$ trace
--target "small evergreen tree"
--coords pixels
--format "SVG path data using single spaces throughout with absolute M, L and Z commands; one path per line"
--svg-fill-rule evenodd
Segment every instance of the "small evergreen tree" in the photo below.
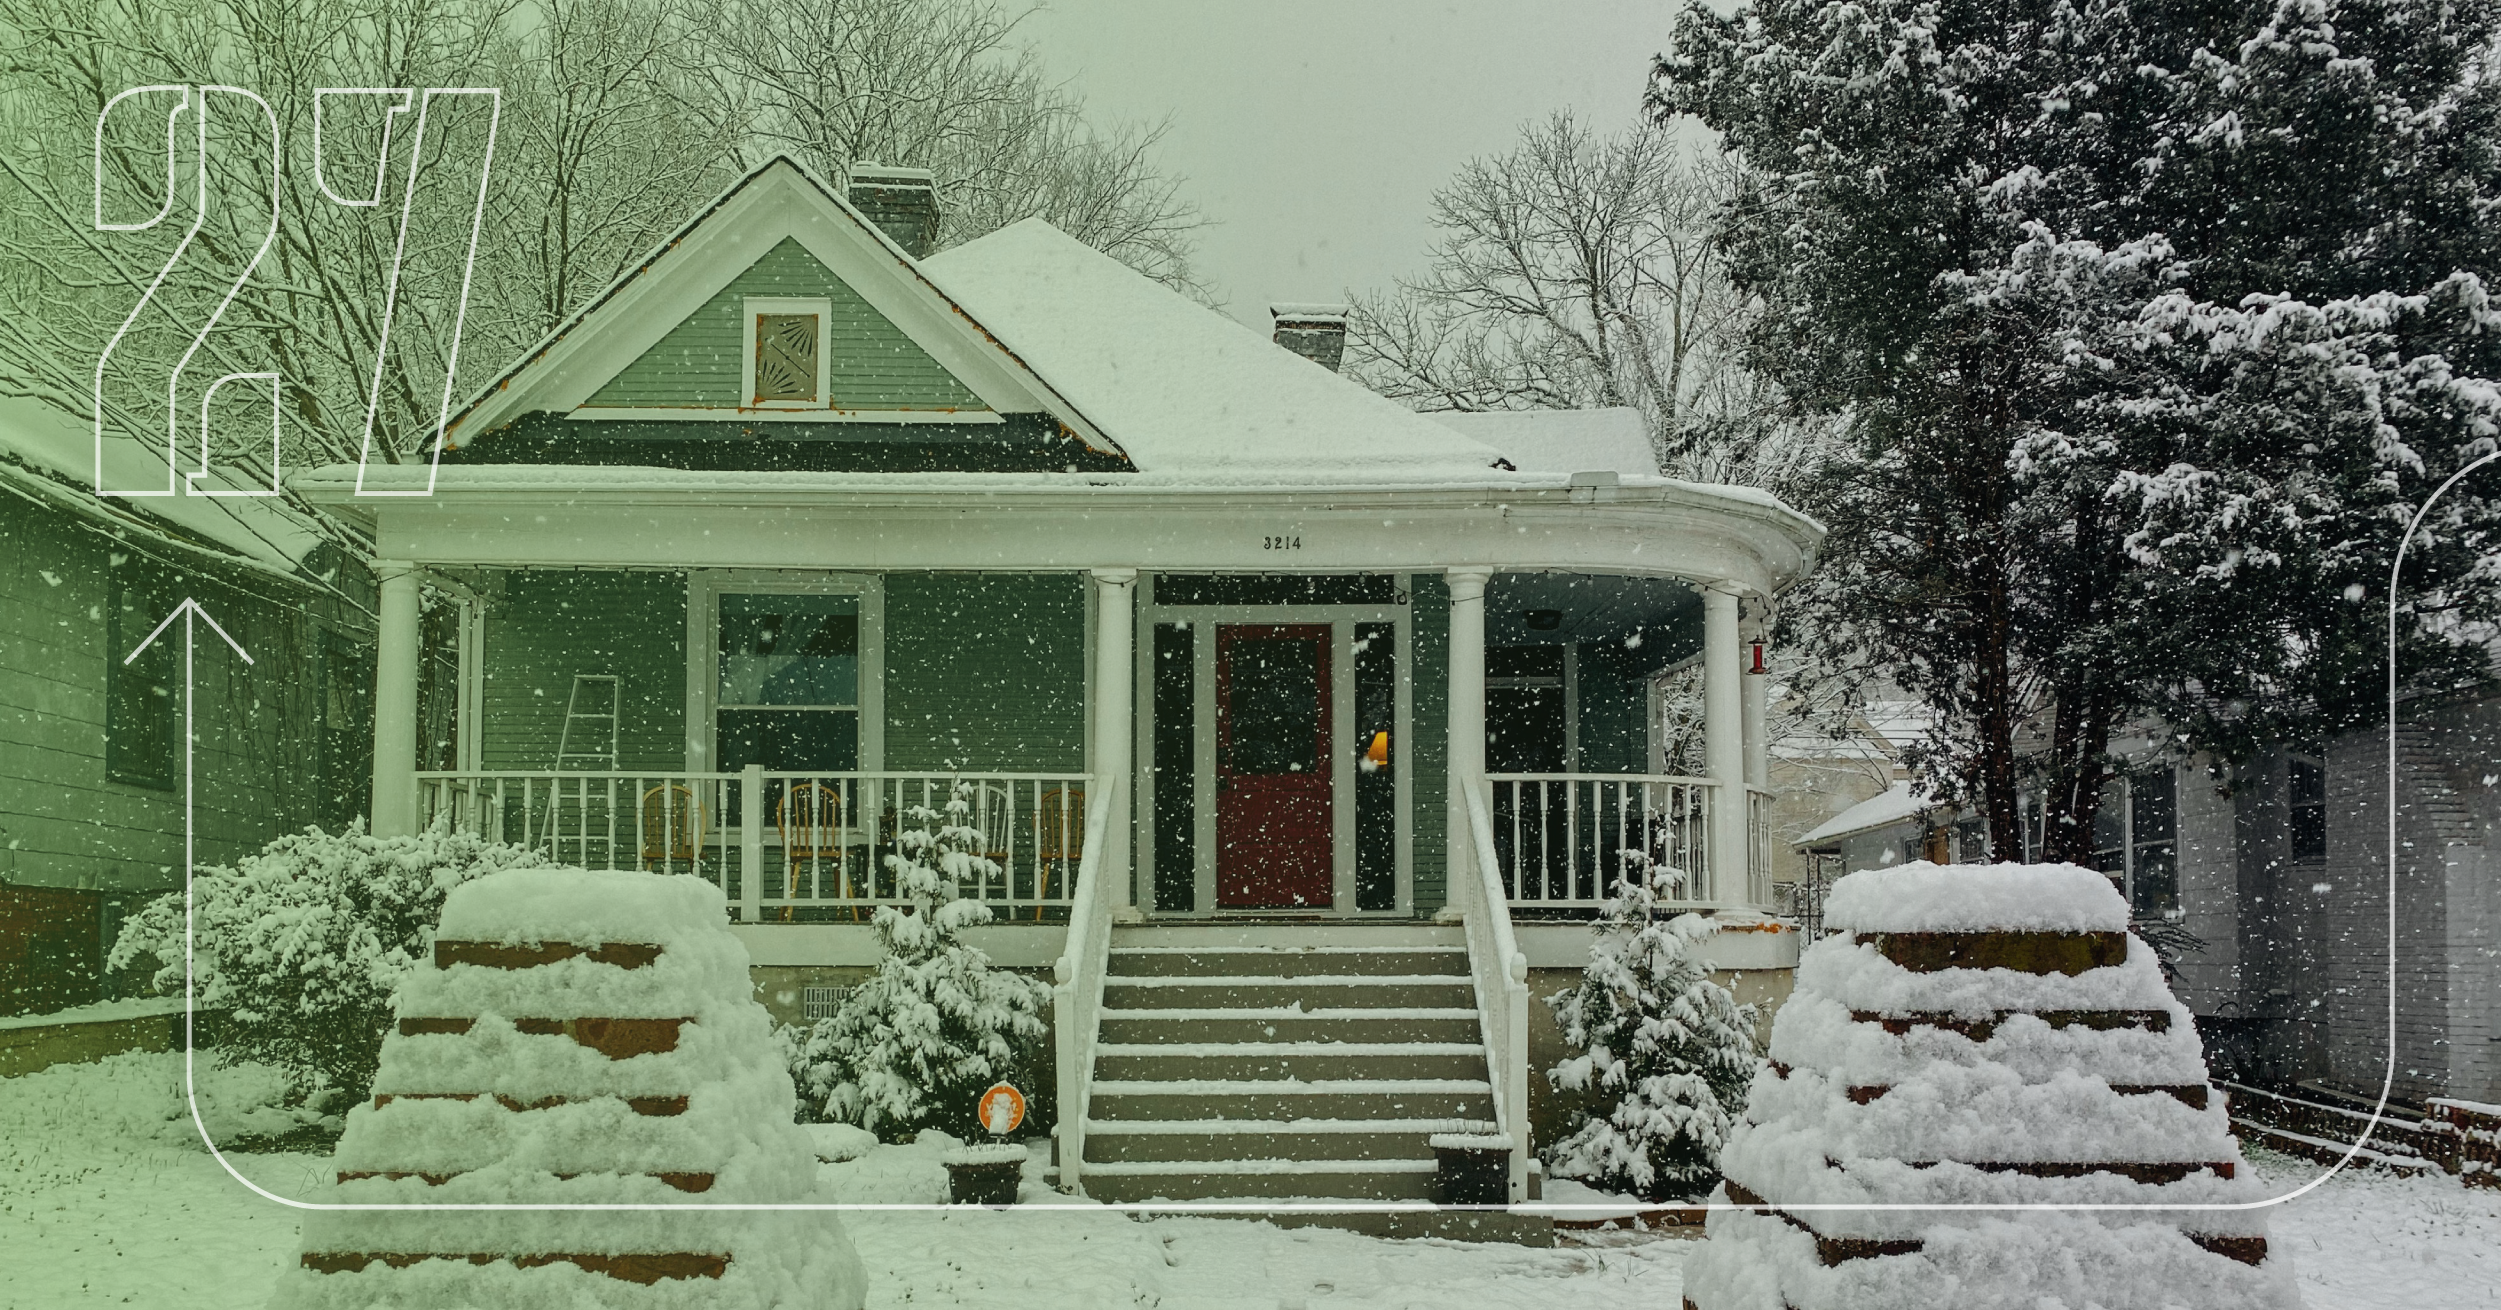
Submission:
M 1710 965 L 1692 953 L 1714 928 L 1695 913 L 1661 918 L 1649 861 L 1636 853 L 1627 856 L 1628 871 L 1600 914 L 1581 984 L 1547 998 L 1569 1044 L 1583 1052 L 1556 1065 L 1547 1076 L 1557 1090 L 1610 1092 L 1618 1099 L 1605 1114 L 1591 1116 L 1547 1153 L 1548 1168 L 1558 1176 L 1579 1177 L 1602 1189 L 1662 1200 L 1697 1197 L 1716 1182 L 1720 1152 L 1742 1111 L 1747 1088 L 1760 1063 L 1754 1038 L 1756 1011 L 1709 978 Z
M 968 1136 L 976 1126 L 975 1101 L 982 1089 L 1019 1071 L 1046 1031 L 1040 1013 L 1050 994 L 1046 985 L 991 966 L 985 952 L 960 940 L 963 929 L 991 920 L 989 906 L 957 895 L 958 887 L 997 875 L 997 866 L 982 856 L 982 833 L 967 824 L 969 787 L 959 783 L 943 814 L 920 805 L 906 809 L 893 854 L 885 860 L 908 907 L 880 906 L 872 925 L 884 952 L 874 975 L 849 993 L 835 1017 L 819 1022 L 800 1045 L 794 1065 L 802 1098 L 821 1104 L 824 1119 L 867 1127 L 888 1142 L 905 1141 L 927 1126 Z

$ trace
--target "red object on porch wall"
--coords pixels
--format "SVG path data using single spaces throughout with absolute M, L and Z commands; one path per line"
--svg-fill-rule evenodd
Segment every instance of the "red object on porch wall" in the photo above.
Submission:
M 1333 752 L 1329 743 L 1331 629 L 1325 625 L 1218 625 L 1216 665 L 1217 904 L 1222 909 L 1327 909 L 1334 900 Z

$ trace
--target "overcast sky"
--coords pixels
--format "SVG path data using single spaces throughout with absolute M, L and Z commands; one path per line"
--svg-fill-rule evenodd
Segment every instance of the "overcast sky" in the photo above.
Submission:
M 1432 234 L 1427 222 L 1431 194 L 1467 159 L 1507 148 L 1522 122 L 1567 107 L 1608 128 L 1634 120 L 1651 56 L 1665 45 L 1671 5 L 1662 0 L 1041 0 L 1025 30 L 1055 75 L 1084 97 L 1098 120 L 1170 121 L 1158 159 L 1213 222 L 1198 235 L 1196 267 L 1234 316 L 1264 330 L 1271 301 L 1329 301 L 1418 272 Z

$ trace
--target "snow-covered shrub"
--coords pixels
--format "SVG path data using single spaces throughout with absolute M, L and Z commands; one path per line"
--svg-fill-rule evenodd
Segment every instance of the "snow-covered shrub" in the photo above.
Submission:
M 193 879 L 195 999 L 200 1008 L 226 1010 L 218 1059 L 259 1061 L 286 1071 L 296 1100 L 321 1089 L 350 1100 L 361 1099 L 370 1087 L 399 981 L 431 950 L 437 918 L 450 888 L 488 872 L 546 864 L 535 851 L 487 842 L 439 823 L 427 833 L 384 839 L 369 835 L 360 819 L 339 835 L 315 828 L 281 837 L 234 866 L 199 869 Z M 109 967 L 122 969 L 144 954 L 160 962 L 153 984 L 162 991 L 180 993 L 184 969 L 184 896 L 178 891 L 151 902 L 126 922 L 110 955 Z
M 1046 1032 L 1040 1016 L 1050 991 L 1039 982 L 991 966 L 985 953 L 961 940 L 963 930 L 992 919 L 986 904 L 957 896 L 958 887 L 998 876 L 995 864 L 982 856 L 983 835 L 969 824 L 968 788 L 960 784 L 943 813 L 920 805 L 905 810 L 897 839 L 898 853 L 886 858 L 906 907 L 878 907 L 872 926 L 884 953 L 873 976 L 849 991 L 835 1017 L 818 1022 L 803 1040 L 793 1068 L 802 1098 L 820 1103 L 825 1120 L 858 1124 L 889 1142 L 909 1141 L 926 1126 L 973 1133 L 977 1097 L 985 1087 L 1022 1069 Z
M 1569 1044 L 1582 1051 L 1547 1072 L 1553 1087 L 1569 1091 L 1594 1090 L 1617 1099 L 1603 1114 L 1591 1116 L 1546 1154 L 1551 1174 L 1582 1178 L 1605 1190 L 1634 1193 L 1657 1201 L 1699 1196 L 1717 1182 L 1719 1155 L 1743 1108 L 1747 1087 L 1760 1063 L 1754 1038 L 1756 1011 L 1709 978 L 1710 965 L 1692 953 L 1715 930 L 1709 921 L 1691 913 L 1662 919 L 1650 872 L 1636 856 L 1594 926 L 1594 938 L 1581 984 L 1547 998 Z

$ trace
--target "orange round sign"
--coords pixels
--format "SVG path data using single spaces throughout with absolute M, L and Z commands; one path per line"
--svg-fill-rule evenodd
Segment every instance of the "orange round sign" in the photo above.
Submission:
M 978 1114 L 981 1125 L 992 1134 L 1003 1135 L 1015 1129 L 1022 1121 L 1026 1112 L 1026 1100 L 1022 1093 L 1012 1085 L 1002 1082 L 986 1090 L 978 1101 Z

